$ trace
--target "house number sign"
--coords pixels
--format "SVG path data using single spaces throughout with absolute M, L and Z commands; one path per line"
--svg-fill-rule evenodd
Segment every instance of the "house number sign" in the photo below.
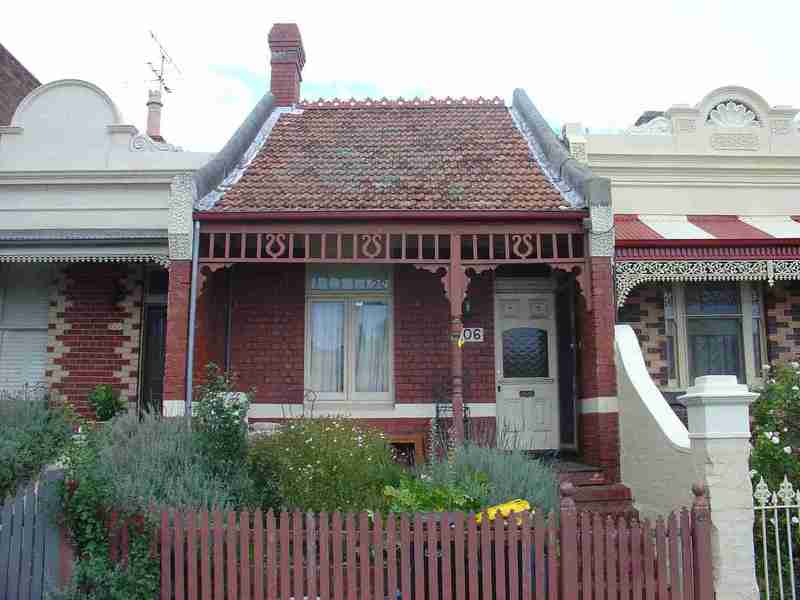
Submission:
M 459 341 L 460 344 L 469 343 L 484 342 L 484 328 L 463 328 L 461 334 Z

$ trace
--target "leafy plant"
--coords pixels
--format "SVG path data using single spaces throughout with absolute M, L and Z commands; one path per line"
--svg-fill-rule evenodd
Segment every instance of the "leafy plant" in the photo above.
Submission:
M 60 596 L 66 600 L 144 600 L 156 597 L 159 589 L 159 563 L 149 550 L 153 527 L 140 515 L 141 527 L 132 529 L 127 564 L 114 564 L 110 558 L 109 532 L 107 520 L 111 507 L 119 507 L 122 520 L 137 514 L 137 507 L 135 503 L 130 507 L 116 504 L 113 480 L 101 469 L 103 450 L 110 437 L 105 429 L 87 432 L 83 440 L 74 442 L 67 453 L 65 478 L 62 488 L 62 518 L 69 529 L 78 551 L 78 559 L 71 587 Z
M 199 449 L 206 461 L 206 468 L 212 473 L 225 477 L 240 471 L 247 455 L 247 416 L 250 400 L 250 394 L 236 393 L 235 388 L 235 374 L 221 371 L 214 363 L 208 363 L 206 371 L 206 383 L 200 387 L 193 420 Z
M 49 400 L 45 397 L 30 398 L 23 389 L 14 394 L 3 394 L 0 398 L 0 423 L 2 423 L 2 435 L 0 435 L 0 503 L 9 494 L 14 492 L 16 488 L 38 474 L 46 464 L 57 458 L 70 438 L 75 418 L 71 411 L 66 407 L 49 406 Z
M 498 504 L 514 499 L 523 499 L 546 513 L 557 508 L 557 477 L 550 467 L 518 450 L 507 450 L 477 446 L 472 444 L 466 444 L 454 449 L 449 456 L 432 461 L 423 471 L 435 485 L 456 485 L 473 495 L 479 500 L 482 507 Z M 482 474 L 479 479 L 475 474 Z
M 424 476 L 419 478 L 409 477 L 404 477 L 397 486 L 385 486 L 384 494 L 388 501 L 388 510 L 392 512 L 431 512 L 454 511 L 468 512 L 480 509 L 481 505 L 480 499 L 468 493 L 458 485 L 450 482 L 442 484 L 433 483 L 429 477 Z
M 800 479 L 800 409 L 800 363 L 794 362 L 788 364 L 764 365 L 766 382 L 758 398 L 751 406 L 750 411 L 752 432 L 750 462 L 752 483 L 756 485 L 763 479 L 771 491 L 777 491 L 785 476 L 795 485 Z M 781 510 L 766 514 L 767 537 L 763 537 L 761 515 L 757 516 L 754 529 L 755 553 L 758 574 L 764 574 L 763 548 L 766 544 L 770 579 L 774 582 L 778 579 L 777 554 L 782 551 L 776 544 L 773 534 L 775 526 L 784 532 L 788 516 Z M 784 554 L 782 563 L 784 580 L 788 580 L 789 560 Z M 800 561 L 795 557 L 794 570 L 800 569 Z M 800 540 L 796 536 L 793 542 L 796 548 Z M 761 582 L 763 590 L 765 583 Z
M 88 401 L 94 407 L 96 416 L 99 421 L 108 421 L 127 408 L 124 402 L 121 398 L 119 393 L 110 384 L 99 384 L 88 394 Z
M 260 483 L 271 477 L 276 481 L 283 505 L 288 508 L 300 508 L 307 511 L 352 511 L 385 508 L 386 502 L 382 489 L 399 481 L 403 469 L 395 464 L 390 446 L 382 433 L 358 425 L 350 419 L 340 417 L 297 418 L 286 423 L 276 433 L 259 437 L 252 445 L 248 462 L 254 478 Z

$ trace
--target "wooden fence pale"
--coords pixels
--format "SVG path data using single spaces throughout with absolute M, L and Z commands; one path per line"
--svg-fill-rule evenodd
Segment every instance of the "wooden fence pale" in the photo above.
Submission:
M 459 513 L 397 515 L 321 513 L 203 512 L 156 510 L 156 547 L 161 559 L 161 600 L 288 600 L 292 599 L 357 600 L 387 599 L 418 600 L 713 600 L 709 511 L 703 491 L 698 488 L 694 505 L 651 523 L 576 512 L 572 488 L 568 484 L 564 489 L 559 515 L 527 514 L 477 523 L 475 515 Z M 115 535 L 114 556 L 124 558 L 125 535 Z
M 0 503 L 0 600 L 41 600 L 56 590 L 69 575 L 71 556 L 64 543 L 62 532 L 57 522 L 57 495 L 56 482 L 61 479 L 61 472 L 46 472 L 39 481 L 21 489 L 13 496 Z

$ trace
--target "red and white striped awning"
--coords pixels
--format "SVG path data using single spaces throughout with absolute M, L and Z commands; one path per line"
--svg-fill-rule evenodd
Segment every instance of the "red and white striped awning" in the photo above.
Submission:
M 663 215 L 626 214 L 615 216 L 616 256 L 618 260 L 651 260 L 734 259 L 769 258 L 781 259 L 800 256 L 800 216 L 758 216 L 714 215 Z
M 779 280 L 800 280 L 800 216 L 762 216 L 748 217 L 732 215 L 661 215 L 627 214 L 615 216 L 615 274 L 617 305 L 621 307 L 633 287 L 648 282 L 696 281 L 767 281 L 770 285 Z

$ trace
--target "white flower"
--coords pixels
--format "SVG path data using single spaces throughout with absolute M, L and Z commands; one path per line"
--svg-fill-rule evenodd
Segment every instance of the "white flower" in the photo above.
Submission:
M 771 439 L 772 443 L 777 445 L 778 444 L 780 443 L 780 440 L 778 436 L 776 435 Z
M 792 523 L 795 524 L 800 524 L 800 519 L 797 518 L 799 517 L 793 516 L 791 519 Z
M 762 365 L 762 369 L 765 371 L 769 371 L 771 367 L 767 364 L 763 364 L 765 365 Z
M 754 470 L 750 470 L 750 477 L 752 478 L 756 476 L 758 474 L 756 470 L 752 469 Z
M 770 431 L 765 431 L 764 434 L 767 438 L 771 439 L 773 437 L 774 433 Z
M 800 363 L 796 361 L 791 361 L 790 364 L 791 368 L 796 369 L 800 368 Z
M 795 392 L 800 391 L 800 387 L 796 386 L 798 385 L 793 385 L 795 386 L 792 386 L 792 390 L 795 391 Z
M 792 450 L 790 446 L 785 446 L 783 449 L 783 451 L 787 454 L 791 454 Z
M 788 432 L 788 428 L 784 427 L 786 428 L 783 428 L 783 432 L 786 433 Z

